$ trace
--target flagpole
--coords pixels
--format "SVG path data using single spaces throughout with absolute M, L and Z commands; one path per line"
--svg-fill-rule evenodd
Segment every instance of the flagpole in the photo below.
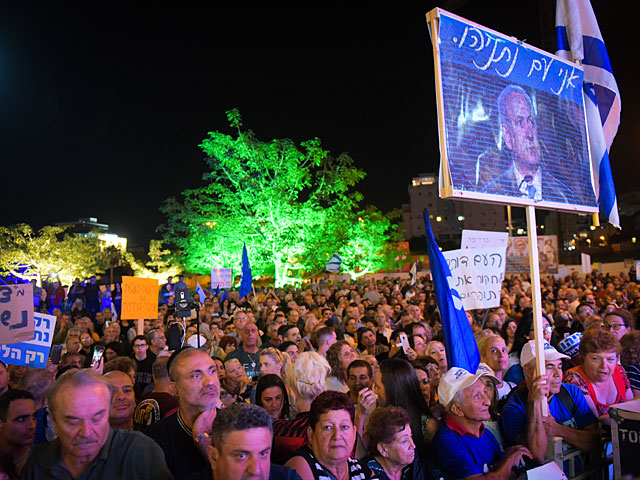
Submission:
M 541 288 L 537 236 L 537 228 L 535 211 L 535 207 L 530 205 L 526 207 L 530 270 L 531 274 L 533 314 L 534 322 L 534 332 L 536 363 L 536 376 L 538 377 L 546 373 L 546 368 L 544 354 L 544 337 L 542 331 L 542 317 Z M 541 407 L 543 416 L 548 416 L 548 405 L 546 401 L 542 401 Z

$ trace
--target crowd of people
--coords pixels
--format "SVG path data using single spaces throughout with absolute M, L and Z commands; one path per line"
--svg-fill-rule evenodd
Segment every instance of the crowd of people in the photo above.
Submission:
M 475 372 L 448 364 L 441 319 L 431 281 L 423 277 L 413 286 L 406 280 L 388 278 L 337 283 L 325 278 L 300 287 L 260 288 L 242 300 L 236 291 L 208 291 L 188 317 L 176 315 L 175 290 L 187 286 L 182 277 L 178 286 L 170 279 L 160 288 L 157 318 L 136 322 L 118 319 L 120 287 L 99 289 L 95 277 L 68 289 L 52 284 L 35 291 L 35 309 L 57 316 L 53 343 L 62 345 L 61 357 L 48 360 L 46 370 L 0 363 L 0 478 L 17 479 L 75 478 L 278 479 L 451 479 L 484 477 L 504 480 L 545 462 L 550 437 L 557 437 L 584 454 L 582 468 L 601 448 L 610 426 L 609 407 L 640 395 L 640 333 L 637 322 L 640 300 L 638 285 L 625 276 L 594 274 L 543 279 L 542 292 L 545 372 L 537 375 L 530 283 L 521 275 L 504 281 L 499 308 L 466 312 L 481 360 Z

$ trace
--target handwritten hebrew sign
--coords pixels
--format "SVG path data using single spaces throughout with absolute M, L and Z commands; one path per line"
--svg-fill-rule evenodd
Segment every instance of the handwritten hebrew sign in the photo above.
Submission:
M 469 249 L 493 247 L 507 247 L 508 243 L 508 232 L 503 232 L 472 230 L 463 229 L 462 234 L 461 249 Z
M 120 314 L 121 319 L 125 320 L 148 319 L 157 318 L 158 312 L 158 297 L 159 287 L 157 279 L 137 278 L 139 277 L 122 276 L 122 310 Z
M 40 368 L 45 368 L 49 355 L 56 322 L 56 317 L 48 314 L 34 313 L 34 335 L 33 340 L 26 342 L 14 343 L 0 346 L 0 359 L 7 364 L 19 365 Z
M 232 285 L 232 268 L 211 268 L 211 288 L 215 290 L 217 288 L 230 289 Z
M 12 285 L 0 285 L 0 344 L 7 344 L 32 340 L 34 336 L 33 285 L 30 283 L 26 284 Z
M 497 307 L 500 303 L 500 293 L 505 271 L 505 261 L 506 251 L 504 247 L 491 247 L 493 248 L 464 249 L 442 252 L 452 273 L 453 285 L 459 293 L 465 310 L 481 309 Z
M 433 42 L 438 106 L 441 153 L 441 196 L 513 205 L 532 205 L 543 208 L 584 212 L 598 211 L 593 186 L 583 98 L 583 70 L 580 66 L 440 9 L 435 9 L 427 14 Z

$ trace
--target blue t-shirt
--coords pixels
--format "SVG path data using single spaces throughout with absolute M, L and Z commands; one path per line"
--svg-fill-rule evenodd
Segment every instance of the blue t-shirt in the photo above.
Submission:
M 446 425 L 445 421 L 442 421 L 431 445 L 432 457 L 437 467 L 446 474 L 454 478 L 464 478 L 471 475 L 486 473 L 493 470 L 495 466 L 502 458 L 503 454 L 500 448 L 499 443 L 488 429 L 484 429 L 480 437 L 456 432 Z
M 590 409 L 583 394 L 577 386 L 563 383 L 561 388 L 565 388 L 573 400 L 574 406 L 572 411 L 559 400 L 557 395 L 553 396 L 549 405 L 549 411 L 551 415 L 557 423 L 576 429 L 582 429 L 597 422 L 596 418 Z M 504 406 L 501 415 L 502 425 L 508 441 L 511 445 L 516 444 L 516 438 L 525 431 L 526 423 L 526 408 L 523 404 L 517 392 L 514 392 Z
M 503 381 L 507 381 L 513 383 L 518 384 L 524 381 L 524 374 L 522 366 L 518 363 L 513 365 L 508 369 L 503 378 Z

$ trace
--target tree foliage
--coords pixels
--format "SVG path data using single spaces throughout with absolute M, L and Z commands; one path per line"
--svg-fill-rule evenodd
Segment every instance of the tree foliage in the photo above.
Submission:
M 399 253 L 393 246 L 390 240 L 400 240 L 397 230 L 397 226 L 391 222 L 396 217 L 396 212 L 386 215 L 370 206 L 354 215 L 345 222 L 344 235 L 344 242 L 338 253 L 342 259 L 341 270 L 350 275 L 351 279 L 355 280 L 361 276 L 384 269 L 393 269 L 400 266 L 397 260 Z
M 349 235 L 349 222 L 363 197 L 352 189 L 364 176 L 364 172 L 355 167 L 351 158 L 344 153 L 335 158 L 324 150 L 318 138 L 296 145 L 291 139 L 276 139 L 266 142 L 258 140 L 252 131 L 242 129 L 242 119 L 236 109 L 228 112 L 229 123 L 236 129 L 236 136 L 212 131 L 200 146 L 206 155 L 208 170 L 203 176 L 204 186 L 184 191 L 181 200 L 169 198 L 161 209 L 167 216 L 167 223 L 161 227 L 167 241 L 179 247 L 187 270 L 202 273 L 208 272 L 211 267 L 231 267 L 239 271 L 242 244 L 246 242 L 254 275 L 274 276 L 276 285 L 282 285 L 323 270 L 329 258 L 343 247 Z
M 66 227 L 46 226 L 36 232 L 28 224 L 20 224 L 9 227 L 0 226 L 0 273 L 11 274 L 24 280 L 41 279 L 49 275 L 57 275 L 63 284 L 69 284 L 77 277 L 82 278 L 102 272 L 107 268 L 107 260 L 102 251 L 102 243 L 96 236 L 76 236 L 65 234 Z
M 180 275 L 184 269 L 174 258 L 172 252 L 168 249 L 163 248 L 163 243 L 159 240 L 150 240 L 148 255 L 149 260 L 145 262 L 135 258 L 133 254 L 129 252 L 125 253 L 125 258 L 134 272 L 135 276 L 146 278 L 152 278 L 163 281 L 170 276 L 174 277 Z

